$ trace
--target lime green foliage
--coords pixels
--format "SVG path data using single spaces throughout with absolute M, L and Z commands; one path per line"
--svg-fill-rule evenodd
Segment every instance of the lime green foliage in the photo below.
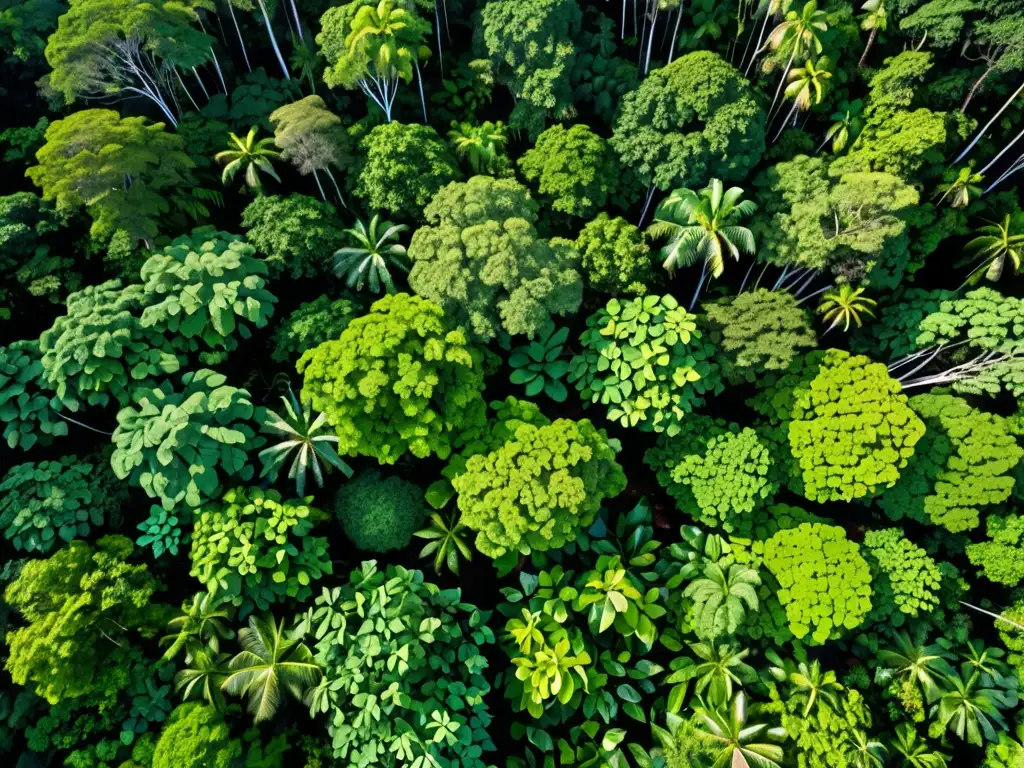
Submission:
M 1017 586 L 1024 577 L 1024 517 L 1014 514 L 1004 516 L 992 514 L 986 519 L 986 530 L 989 540 L 984 542 L 968 544 L 966 550 L 968 558 L 973 565 L 980 567 L 980 573 L 991 581 L 1011 587 Z
M 9 449 L 20 448 L 27 451 L 37 444 L 44 446 L 50 445 L 55 437 L 68 435 L 68 423 L 58 416 L 62 404 L 48 393 L 41 392 L 40 385 L 43 374 L 42 358 L 38 341 L 28 341 L 17 341 L 6 347 L 0 347 L 0 423 L 4 424 L 3 438 Z
M 277 602 L 302 602 L 313 594 L 311 583 L 322 576 L 333 572 L 325 538 L 308 535 L 316 524 L 328 517 L 325 513 L 309 505 L 313 498 L 285 502 L 277 491 L 238 487 L 227 492 L 222 503 L 209 503 L 196 512 L 190 554 L 192 566 L 189 574 L 198 579 L 214 598 L 240 606 L 247 612 L 254 605 L 262 611 Z
M 716 347 L 715 356 L 728 380 L 733 383 L 754 382 L 765 372 L 784 371 L 802 354 L 817 346 L 817 337 L 813 330 L 808 312 L 801 308 L 793 295 L 784 291 L 772 291 L 762 288 L 736 296 L 703 304 L 710 339 Z
M 895 484 L 914 451 L 914 447 L 925 431 L 924 425 L 909 406 L 898 382 L 889 376 L 886 366 L 841 350 L 831 349 L 805 355 L 801 372 L 785 374 L 777 383 L 752 401 L 753 405 L 771 418 L 780 428 L 790 448 L 800 478 L 794 478 L 799 492 L 812 501 L 846 500 L 865 497 Z
M 136 545 L 151 548 L 153 559 L 159 559 L 165 552 L 177 557 L 182 535 L 181 525 L 177 516 L 157 505 L 152 505 L 148 518 L 137 526 L 138 530 L 142 531 L 143 535 L 136 539 Z
M 375 561 L 364 561 L 344 585 L 323 591 L 305 617 L 308 629 L 316 639 L 315 659 L 325 673 L 321 683 L 310 694 L 311 714 L 328 713 L 328 731 L 332 737 L 334 757 L 346 765 L 370 768 L 384 764 L 395 751 L 405 756 L 403 764 L 413 765 L 417 761 L 446 768 L 485 768 L 482 752 L 495 749 L 487 732 L 491 719 L 484 697 L 491 690 L 483 646 L 494 642 L 493 632 L 485 625 L 489 615 L 462 601 L 459 589 L 443 590 L 424 580 L 422 572 L 395 566 L 379 571 Z
M 222 715 L 211 706 L 195 703 L 185 703 L 180 705 L 171 713 L 157 742 L 153 757 L 152 768 L 232 768 L 242 755 L 242 745 L 240 740 L 231 738 L 229 728 Z
M 336 495 L 334 503 L 335 516 L 339 519 L 346 535 L 359 550 L 380 553 L 405 548 L 411 540 L 412 536 L 425 520 L 428 511 L 424 503 L 422 489 L 412 483 L 395 476 L 382 479 L 379 473 L 371 470 L 360 474 L 355 480 L 343 486 Z
M 879 529 L 866 532 L 862 550 L 872 572 L 872 586 L 875 594 L 872 620 L 892 626 L 901 626 L 906 616 L 916 618 L 919 614 L 931 612 L 940 605 L 939 593 L 942 577 L 938 565 L 923 549 L 907 539 L 900 528 Z
M 227 385 L 223 375 L 206 368 L 183 375 L 181 391 L 176 392 L 171 382 L 165 382 L 158 388 L 138 390 L 134 395 L 135 405 L 123 408 L 117 415 L 118 425 L 112 437 L 116 446 L 110 462 L 117 477 L 137 485 L 169 511 L 182 502 L 193 508 L 218 494 L 223 476 L 251 479 L 254 470 L 247 457 L 247 451 L 258 449 L 264 442 L 252 426 L 253 420 L 262 421 L 261 409 L 254 408 L 247 391 Z
M 541 133 L 548 118 L 562 119 L 572 114 L 573 92 L 569 77 L 575 59 L 575 48 L 572 41 L 579 35 L 583 17 L 577 0 L 492 0 L 483 6 L 480 20 L 483 38 L 496 81 L 507 86 L 515 98 L 515 105 L 508 120 L 512 130 L 525 130 L 532 139 Z
M 568 392 L 561 380 L 568 371 L 568 363 L 561 359 L 564 345 L 568 335 L 568 328 L 555 329 L 554 324 L 550 319 L 540 330 L 536 339 L 523 346 L 514 349 L 509 356 L 508 363 L 513 370 L 510 376 L 511 383 L 525 385 L 525 393 L 527 397 L 533 397 L 542 392 L 557 403 L 565 402 Z
M 995 626 L 999 633 L 1000 640 L 1007 650 L 1007 662 L 1014 667 L 1014 670 L 1019 680 L 1024 674 L 1024 631 L 1007 622 L 996 622 Z M 1024 592 L 1020 589 L 1015 589 L 1010 596 L 1011 603 L 999 613 L 1009 621 L 1024 626 Z
M 267 265 L 255 256 L 255 249 L 239 236 L 217 231 L 212 227 L 201 227 L 172 241 L 170 245 L 153 254 L 142 267 L 141 273 L 146 307 L 141 316 L 141 327 L 166 334 L 176 346 L 188 352 L 217 349 L 232 350 L 238 346 L 239 340 L 251 338 L 253 328 L 263 328 L 273 314 L 276 298 L 266 287 Z
M 172 353 L 170 343 L 154 331 L 143 327 L 139 316 L 144 305 L 145 291 L 139 284 L 122 288 L 120 281 L 111 280 L 69 295 L 67 302 L 67 314 L 57 318 L 53 326 L 40 336 L 44 385 L 55 390 L 58 400 L 70 410 L 77 411 L 82 405 L 101 406 L 113 400 L 122 405 L 127 405 L 135 388 L 154 386 L 156 378 L 178 371 L 180 360 Z
M 532 149 L 523 154 L 517 163 L 524 178 L 533 185 L 544 210 L 550 209 L 569 216 L 586 218 L 595 215 L 616 197 L 623 184 L 622 175 L 616 156 L 606 141 L 585 125 L 574 125 L 567 129 L 559 123 L 541 133 Z
M 607 213 L 601 212 L 583 227 L 575 243 L 575 247 L 580 255 L 582 269 L 591 288 L 612 296 L 631 295 L 642 296 L 648 292 L 648 286 L 656 282 L 649 247 L 642 231 L 621 217 L 610 218 Z
M 574 382 L 583 399 L 607 406 L 607 418 L 622 425 L 673 435 L 678 434 L 686 414 L 704 403 L 704 394 L 719 394 L 722 388 L 718 368 L 713 361 L 713 348 L 697 325 L 697 318 L 689 313 L 670 295 L 651 295 L 626 301 L 614 299 L 587 319 L 587 330 L 579 337 L 584 349 L 570 361 L 569 381 Z
M 622 165 L 633 170 L 642 183 L 665 191 L 678 187 L 699 187 L 706 183 L 713 174 L 726 183 L 742 181 L 760 159 L 764 149 L 765 116 L 754 92 L 739 72 L 718 55 L 708 50 L 683 55 L 664 68 L 654 70 L 622 101 L 611 143 L 619 154 Z
M 773 684 L 769 686 L 771 700 L 766 709 L 781 716 L 781 724 L 793 743 L 789 751 L 797 757 L 794 764 L 800 768 L 857 768 L 866 764 L 856 762 L 854 758 L 855 747 L 859 736 L 865 740 L 872 724 L 870 705 L 860 691 L 850 688 L 832 695 L 830 703 L 819 697 L 816 706 L 808 713 L 802 698 L 791 694 L 798 686 L 787 686 L 788 695 L 779 692 L 779 686 Z
M 795 528 L 780 531 L 763 543 L 764 565 L 779 582 L 778 598 L 785 609 L 790 628 L 796 638 L 815 644 L 821 644 L 859 626 L 871 610 L 871 578 L 869 565 L 860 554 L 858 545 L 847 540 L 843 528 L 819 523 L 803 523 Z
M 424 212 L 428 225 L 415 231 L 408 252 L 413 262 L 408 284 L 420 295 L 438 303 L 468 329 L 474 339 L 491 340 L 501 328 L 511 335 L 522 334 L 532 337 L 552 315 L 565 315 L 577 311 L 582 299 L 582 278 L 576 268 L 579 256 L 569 241 L 557 238 L 545 241 L 536 231 L 538 207 L 524 187 L 514 180 L 476 175 L 464 183 L 452 183 L 437 193 Z
M 897 484 L 880 497 L 878 504 L 891 519 L 897 521 L 906 516 L 919 522 L 939 525 L 956 534 L 976 528 L 985 509 L 1006 501 L 1014 486 L 1014 470 L 1024 455 L 1002 417 L 975 409 L 964 400 L 949 394 L 929 393 L 912 397 L 909 404 L 925 423 L 927 431 L 915 448 L 915 453 Z
M 73 541 L 47 559 L 29 561 L 4 594 L 5 601 L 22 615 L 24 625 L 6 634 L 9 651 L 6 668 L 19 686 L 32 682 L 37 693 L 52 704 L 93 692 L 104 671 L 120 665 L 126 670 L 130 642 L 138 632 L 150 637 L 159 626 L 159 607 L 149 602 L 159 585 L 144 566 L 126 563 L 133 550 L 131 540 L 121 536 L 107 536 L 98 541 L 95 548 L 81 541 Z
M 368 210 L 385 210 L 397 216 L 413 220 L 421 219 L 424 208 L 441 188 L 461 177 L 457 161 L 444 141 L 433 128 L 425 125 L 393 122 L 374 127 L 359 143 L 363 159 L 355 170 L 355 195 L 361 199 Z
M 46 132 L 46 142 L 36 155 L 38 164 L 27 171 L 27 175 L 43 190 L 43 199 L 54 201 L 59 212 L 69 213 L 84 206 L 93 220 L 90 232 L 96 241 L 105 242 L 117 229 L 126 229 L 133 239 L 151 242 L 159 232 L 161 219 L 169 210 L 168 198 L 178 189 L 188 190 L 194 183 L 190 170 L 194 164 L 185 153 L 183 140 L 173 133 L 165 131 L 163 123 L 149 123 L 145 117 L 122 117 L 115 111 L 107 109 L 85 109 L 51 123 Z M 125 184 L 125 176 L 133 178 L 133 184 Z
M 660 484 L 673 496 L 679 509 L 701 524 L 746 536 L 750 534 L 753 521 L 749 514 L 760 505 L 769 503 L 777 488 L 772 471 L 773 461 L 768 449 L 752 429 L 697 415 L 684 421 L 681 430 L 672 436 L 665 432 L 645 455 L 645 461 L 656 473 Z
M 278 325 L 274 335 L 274 347 L 270 355 L 273 360 L 283 363 L 297 360 L 306 350 L 311 349 L 326 341 L 337 340 L 353 318 L 364 312 L 363 308 L 358 304 L 346 298 L 331 300 L 327 295 L 322 295 L 313 301 L 303 303 Z
M 339 454 L 375 456 L 381 464 L 392 464 L 408 452 L 421 459 L 433 454 L 447 458 L 461 431 L 483 423 L 485 407 L 481 394 L 483 387 L 483 353 L 468 343 L 463 332 L 450 326 L 441 307 L 428 300 L 402 293 L 384 297 L 372 305 L 369 313 L 352 321 L 337 340 L 328 341 L 305 353 L 296 366 L 304 376 L 302 399 L 327 414 L 339 437 Z
M 79 460 L 73 456 L 65 456 L 58 460 L 19 464 L 11 467 L 0 484 L 0 526 L 6 539 L 19 551 L 45 553 L 74 539 L 88 537 L 92 526 L 102 526 L 104 521 L 116 519 L 120 506 L 126 499 L 127 494 L 115 484 L 108 468 Z
M 256 197 L 243 211 L 242 224 L 247 230 L 246 239 L 264 258 L 272 276 L 276 279 L 286 275 L 294 279 L 306 277 L 318 277 L 324 275 L 331 254 L 345 243 L 344 228 L 333 205 L 304 195 L 292 194 L 287 196 L 265 195 Z
M 576 539 L 578 532 L 592 523 L 604 498 L 617 496 L 626 487 L 626 478 L 615 458 L 618 448 L 611 445 L 605 432 L 595 428 L 589 420 L 575 421 L 561 419 L 541 425 L 525 423 L 515 426 L 506 442 L 495 450 L 469 457 L 464 472 L 453 479 L 463 523 L 477 531 L 476 546 L 485 555 L 496 559 L 508 552 L 528 553 L 561 547 Z

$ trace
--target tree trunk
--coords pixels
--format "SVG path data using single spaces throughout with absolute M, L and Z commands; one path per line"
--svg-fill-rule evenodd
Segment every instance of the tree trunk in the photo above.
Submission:
M 196 67 L 192 67 L 192 70 L 195 77 L 208 101 L 210 100 L 210 95 L 203 82 L 198 72 Z
M 697 302 L 707 275 L 707 261 L 705 260 L 703 264 L 700 278 L 693 295 L 688 309 L 692 312 L 693 309 Z
M 961 112 L 965 112 L 969 104 L 982 84 L 994 69 L 994 64 L 989 66 L 983 74 L 974 83 L 966 96 L 961 108 Z
M 441 77 L 443 78 L 443 54 L 441 36 L 441 31 L 440 27 L 441 23 L 440 16 L 440 9 L 438 4 L 438 0 L 435 0 L 435 21 L 438 49 L 439 64 Z
M 174 72 L 180 85 L 182 89 L 186 94 L 188 98 L 195 108 L 196 112 L 200 111 L 198 105 L 185 85 L 176 67 L 175 66 Z
M 332 183 L 335 189 L 339 199 L 344 207 L 347 208 L 347 204 L 345 200 L 344 196 L 340 189 L 334 176 L 329 167 L 325 167 L 324 169 Z
M 975 137 L 961 153 L 954 159 L 953 164 L 957 163 L 961 161 L 984 135 L 1018 95 L 1024 90 L 1024 82 L 1006 101 L 1000 109 L 985 125 L 975 136 Z
M 871 48 L 877 36 L 878 28 L 872 28 L 870 35 L 858 64 L 858 68 L 863 68 L 864 66 Z
M 620 41 L 624 40 L 625 34 L 626 12 L 626 8 L 627 0 L 622 0 L 622 9 L 621 22 Z
M 240 46 L 242 50 L 244 60 L 248 71 L 252 71 L 251 65 L 249 61 L 244 40 L 242 36 L 238 22 L 234 12 L 234 7 L 231 0 L 227 0 L 230 15 L 238 37 Z
M 749 76 L 750 69 L 755 62 L 763 46 L 762 40 L 763 40 L 769 18 L 772 14 L 768 13 L 767 8 L 766 11 L 765 16 L 758 38 L 758 45 L 755 49 L 744 73 L 745 76 Z
M 314 168 L 312 172 L 317 185 L 321 196 L 324 202 L 327 202 L 327 198 L 322 185 L 320 181 L 318 173 Z
M 644 220 L 646 216 L 654 196 L 656 187 L 652 181 L 648 191 L 647 197 L 638 222 L 637 227 L 642 228 Z
M 644 69 L 644 75 L 648 74 L 652 51 L 653 41 L 656 31 L 656 25 L 658 17 L 658 6 L 657 1 L 655 1 L 654 12 L 648 37 L 648 43 Z
M 292 10 L 293 16 L 294 16 L 297 34 L 300 43 L 304 43 L 304 37 L 302 29 L 302 25 L 296 7 L 295 0 L 289 0 Z
M 782 75 L 774 97 L 768 117 L 770 119 L 775 110 L 775 106 L 782 91 L 783 87 L 796 55 L 796 50 L 795 47 Z
M 987 164 L 977 173 L 983 175 L 1019 140 L 1024 136 L 1024 130 L 1022 130 Z
M 256 0 L 260 8 L 269 37 L 277 59 L 286 80 L 290 80 L 291 78 L 284 59 L 277 42 L 265 5 L 264 0 Z
M 427 109 L 424 93 L 422 77 L 421 71 L 418 63 L 418 59 L 414 60 L 416 70 L 418 87 L 420 96 L 424 119 L 424 124 L 429 124 Z
M 683 13 L 682 1 L 681 1 L 678 11 L 675 27 L 673 32 L 671 44 L 669 48 L 668 59 L 668 64 L 671 64 L 673 60 L 678 38 L 678 34 Z

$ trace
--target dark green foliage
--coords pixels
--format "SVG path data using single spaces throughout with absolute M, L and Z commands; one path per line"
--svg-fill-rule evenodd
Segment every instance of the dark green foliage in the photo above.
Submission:
M 71 455 L 58 460 L 19 464 L 9 469 L 0 485 L 0 529 L 17 551 L 45 554 L 71 540 L 89 537 L 92 525 L 98 527 L 116 519 L 127 494 L 114 482 L 108 467 L 78 460 Z
M 70 291 L 77 290 L 81 285 L 81 276 L 75 268 L 74 254 L 65 240 L 58 239 L 58 235 L 68 222 L 65 216 L 57 212 L 51 203 L 29 192 L 19 192 L 0 197 L 0 269 L 11 278 L 10 283 L 0 287 L 0 319 L 9 318 L 12 311 L 25 310 L 20 305 L 23 301 L 31 306 L 33 298 L 45 298 L 54 303 L 62 301 Z
M 346 298 L 331 300 L 325 294 L 312 301 L 304 303 L 279 323 L 274 336 L 275 343 L 270 357 L 280 363 L 294 363 L 306 350 L 311 349 L 327 341 L 338 339 L 352 319 L 364 312 L 363 306 Z
M 580 253 L 581 267 L 591 288 L 613 296 L 646 294 L 649 286 L 657 282 L 652 265 L 652 258 L 644 233 L 621 217 L 610 218 L 607 213 L 601 212 L 583 227 L 575 243 L 576 250 Z
M 68 435 L 68 422 L 60 417 L 61 404 L 47 392 L 43 392 L 40 387 L 43 369 L 38 341 L 17 341 L 6 347 L 0 347 L 0 423 L 5 425 L 3 437 L 10 449 L 19 448 L 27 451 L 37 444 L 44 446 L 50 445 L 55 437 Z
M 271 274 L 275 279 L 286 276 L 295 279 L 305 277 L 319 277 L 327 273 L 331 254 L 345 243 L 344 229 L 334 206 L 299 193 L 285 196 L 273 195 L 257 196 L 243 211 L 242 224 L 247 230 L 246 239 L 266 261 Z
M 527 397 L 534 397 L 542 392 L 556 402 L 565 402 L 568 392 L 561 380 L 568 371 L 568 363 L 562 359 L 563 347 L 568 335 L 568 328 L 555 329 L 554 323 L 549 320 L 541 329 L 536 340 L 512 351 L 508 359 L 509 366 L 513 369 L 510 379 L 511 383 L 525 385 L 525 393 Z
M 394 475 L 382 479 L 379 473 L 371 470 L 360 474 L 355 480 L 344 485 L 335 496 L 334 505 L 335 514 L 347 536 L 358 549 L 368 552 L 379 553 L 402 549 L 408 545 L 414 532 L 421 526 L 427 514 L 421 488 Z
M 157 505 L 152 505 L 148 518 L 137 526 L 143 534 L 135 542 L 139 547 L 148 546 L 152 551 L 153 558 L 158 559 L 165 553 L 177 556 L 182 537 L 182 527 L 178 517 L 174 514 Z

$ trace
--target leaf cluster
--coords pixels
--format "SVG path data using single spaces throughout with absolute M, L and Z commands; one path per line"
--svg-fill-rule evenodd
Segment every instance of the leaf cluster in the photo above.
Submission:
M 343 486 L 335 496 L 334 505 L 335 514 L 347 536 L 358 549 L 369 552 L 381 553 L 406 547 L 427 516 L 422 489 L 412 483 L 395 476 L 382 478 L 378 472 L 370 470 L 362 473 L 353 481 Z

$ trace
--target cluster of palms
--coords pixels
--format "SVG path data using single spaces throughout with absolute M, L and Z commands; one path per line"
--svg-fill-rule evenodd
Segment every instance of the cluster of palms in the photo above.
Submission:
M 175 685 L 185 699 L 200 698 L 219 709 L 225 707 L 224 693 L 248 697 L 248 709 L 256 722 L 272 719 L 281 703 L 283 691 L 300 701 L 323 675 L 309 648 L 302 641 L 302 630 L 286 631 L 283 621 L 278 622 L 271 616 L 263 618 L 251 615 L 247 627 L 238 631 L 237 638 L 242 650 L 232 658 L 221 650 L 221 641 L 235 638 L 235 633 L 224 624 L 231 616 L 231 611 L 208 594 L 197 594 L 167 626 L 171 633 L 160 640 L 170 645 L 162 658 L 170 660 L 184 650 L 184 668 L 175 675 Z

